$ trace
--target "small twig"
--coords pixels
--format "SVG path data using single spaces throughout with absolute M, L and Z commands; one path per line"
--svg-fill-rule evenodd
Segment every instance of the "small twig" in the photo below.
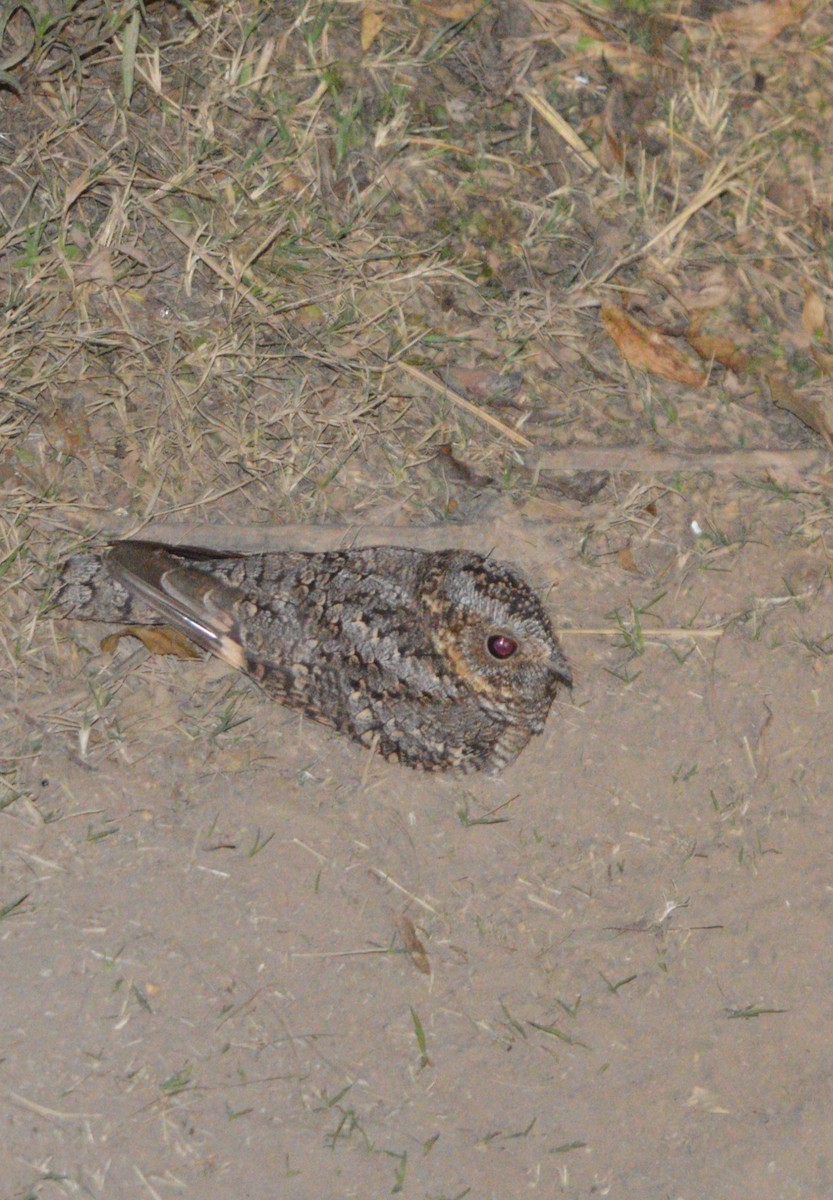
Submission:
M 40 1116 L 50 1119 L 61 1120 L 77 1120 L 95 1118 L 101 1114 L 87 1112 L 75 1111 L 68 1112 L 44 1106 L 17 1093 L 9 1091 L 8 1095 L 13 1102 Z
M 576 154 L 586 169 L 590 171 L 603 171 L 602 166 L 595 154 L 584 142 L 572 127 L 542 96 L 532 89 L 526 89 L 521 93 L 527 102 L 543 119 L 570 147 Z
M 359 957 L 390 954 L 390 950 L 386 947 L 374 947 L 355 950 L 308 952 L 296 951 L 289 954 L 289 958 L 327 959 L 334 958 Z
M 475 416 L 511 440 L 522 446 L 530 447 L 534 444 L 523 435 L 488 412 L 480 408 L 430 375 L 416 367 L 404 362 L 397 363 L 400 370 L 444 397 L 449 401 Z
M 438 915 L 437 910 L 428 903 L 401 885 L 386 872 L 372 865 L 369 869 L 370 873 L 381 882 L 388 884 L 405 896 L 424 909 L 434 915 Z

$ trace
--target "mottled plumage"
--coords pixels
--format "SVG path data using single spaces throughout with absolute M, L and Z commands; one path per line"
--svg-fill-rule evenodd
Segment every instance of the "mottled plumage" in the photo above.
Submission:
M 62 571 L 57 603 L 67 616 L 116 623 L 168 623 L 257 681 L 269 695 L 410 766 L 431 769 L 498 771 L 510 763 L 544 724 L 559 683 L 571 684 L 570 670 L 541 603 L 524 580 L 510 567 L 464 550 L 430 552 L 386 546 L 319 553 L 292 552 L 237 556 L 130 541 L 118 543 L 102 555 L 81 555 L 68 560 Z

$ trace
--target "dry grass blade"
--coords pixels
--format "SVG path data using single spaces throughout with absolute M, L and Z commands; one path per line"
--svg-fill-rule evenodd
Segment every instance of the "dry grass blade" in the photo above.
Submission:
M 441 395 L 451 403 L 458 406 L 487 424 L 509 440 L 520 446 L 531 447 L 533 443 L 521 433 L 507 425 L 492 414 L 479 407 L 447 386 L 411 364 L 401 362 L 397 364 L 399 370 Z
M 141 22 L 141 13 L 139 5 L 135 4 L 127 17 L 123 27 L 122 50 L 122 83 L 125 100 L 129 106 L 133 96 L 135 75 L 136 56 L 138 45 Z
M 603 171 L 602 166 L 596 156 L 571 126 L 546 99 L 533 89 L 526 89 L 521 93 L 527 102 L 566 143 L 576 154 L 585 168 L 591 171 Z

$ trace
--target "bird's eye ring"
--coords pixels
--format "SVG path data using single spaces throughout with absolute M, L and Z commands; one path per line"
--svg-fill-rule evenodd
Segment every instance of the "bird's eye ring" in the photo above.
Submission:
M 487 649 L 491 656 L 499 660 L 505 660 L 513 656 L 518 648 L 518 643 L 506 634 L 493 634 L 487 640 Z

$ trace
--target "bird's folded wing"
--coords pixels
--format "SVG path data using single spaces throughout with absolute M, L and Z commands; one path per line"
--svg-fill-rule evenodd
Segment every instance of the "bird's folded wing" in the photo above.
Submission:
M 247 660 L 241 640 L 238 612 L 239 606 L 246 598 L 240 591 L 208 573 L 191 566 L 165 549 L 151 543 L 125 541 L 114 544 L 107 557 L 107 568 L 131 593 L 153 608 L 167 622 L 184 633 L 197 644 L 240 670 L 247 670 Z

